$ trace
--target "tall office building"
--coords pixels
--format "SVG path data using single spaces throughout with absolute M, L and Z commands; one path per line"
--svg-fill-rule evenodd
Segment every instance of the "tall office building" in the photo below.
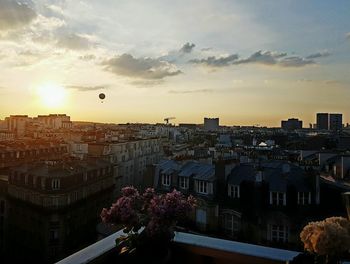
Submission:
M 204 129 L 208 131 L 215 131 L 219 129 L 219 118 L 204 118 Z
M 336 113 L 332 114 L 330 114 L 329 117 L 329 129 L 332 130 L 341 130 L 343 125 L 342 124 L 342 114 Z
M 328 130 L 329 128 L 329 114 L 327 113 L 317 113 L 316 118 L 316 128 L 322 130 Z
M 332 114 L 326 113 L 317 113 L 316 120 L 316 127 L 317 129 L 326 130 L 341 130 L 343 126 L 342 121 L 342 114 L 338 113 L 330 113 Z

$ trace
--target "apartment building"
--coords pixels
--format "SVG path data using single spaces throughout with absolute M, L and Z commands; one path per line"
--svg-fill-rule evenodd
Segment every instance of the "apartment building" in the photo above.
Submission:
M 26 260 L 38 262 L 52 262 L 75 250 L 83 243 L 96 240 L 95 231 L 96 224 L 100 221 L 99 215 L 103 207 L 109 205 L 112 199 L 113 183 L 112 167 L 109 162 L 102 160 L 74 160 L 54 161 L 36 162 L 12 168 L 8 178 L 8 230 L 7 251 L 12 258 L 22 261 L 21 256 L 11 255 L 12 248 L 16 251 L 20 247 Z
M 144 175 L 148 166 L 158 162 L 163 154 L 161 139 L 157 138 L 148 138 L 150 139 L 145 139 L 125 141 L 120 141 L 97 143 L 88 143 L 88 155 L 92 157 L 102 157 L 113 164 L 115 189 L 115 194 L 118 194 L 121 188 L 125 186 L 132 185 L 140 188 L 146 187 L 145 182 Z

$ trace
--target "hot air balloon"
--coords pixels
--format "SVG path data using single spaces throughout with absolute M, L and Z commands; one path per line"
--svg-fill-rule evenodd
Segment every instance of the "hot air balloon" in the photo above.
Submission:
M 99 96 L 100 100 L 101 98 L 101 104 L 103 101 L 104 98 L 105 100 L 105 94 L 104 93 L 100 93 Z

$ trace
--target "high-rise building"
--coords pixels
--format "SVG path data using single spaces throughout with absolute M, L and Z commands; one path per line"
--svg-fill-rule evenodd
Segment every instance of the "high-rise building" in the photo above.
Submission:
M 281 123 L 281 128 L 286 130 L 290 130 L 301 129 L 302 127 L 302 121 L 296 118 L 291 118 L 287 120 L 282 120 Z
M 316 118 L 316 125 L 317 129 L 324 130 L 328 130 L 329 128 L 329 114 L 327 113 L 317 113 Z
M 316 125 L 317 129 L 326 130 L 341 130 L 343 125 L 342 122 L 342 114 L 338 113 L 330 113 L 332 114 L 326 113 L 317 113 L 316 120 Z
M 204 130 L 211 131 L 215 131 L 219 129 L 219 118 L 206 118 L 205 116 L 204 121 Z
M 342 124 L 342 114 L 336 113 L 334 113 L 329 115 L 329 129 L 332 130 L 341 130 L 343 125 Z

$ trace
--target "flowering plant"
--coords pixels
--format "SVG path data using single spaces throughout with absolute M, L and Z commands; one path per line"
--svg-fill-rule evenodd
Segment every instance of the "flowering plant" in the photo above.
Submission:
M 304 243 L 304 248 L 308 251 L 315 254 L 329 256 L 340 256 L 341 254 L 349 252 L 350 248 L 350 222 L 346 219 L 342 217 L 331 217 L 324 220 L 325 221 L 311 222 L 305 226 L 300 234 L 301 241 Z
M 174 190 L 172 192 L 160 195 L 155 194 L 154 189 L 150 188 L 146 189 L 144 193 L 140 194 L 134 187 L 126 187 L 122 189 L 122 196 L 108 209 L 104 208 L 101 213 L 101 218 L 104 223 L 115 224 L 121 224 L 125 226 L 123 230 L 126 235 L 116 239 L 116 243 L 120 254 L 133 252 L 140 249 L 144 245 L 155 242 L 163 246 L 168 244 L 174 236 L 174 228 L 178 220 L 185 219 L 195 206 L 196 202 L 193 196 L 188 196 L 187 200 L 181 192 Z

